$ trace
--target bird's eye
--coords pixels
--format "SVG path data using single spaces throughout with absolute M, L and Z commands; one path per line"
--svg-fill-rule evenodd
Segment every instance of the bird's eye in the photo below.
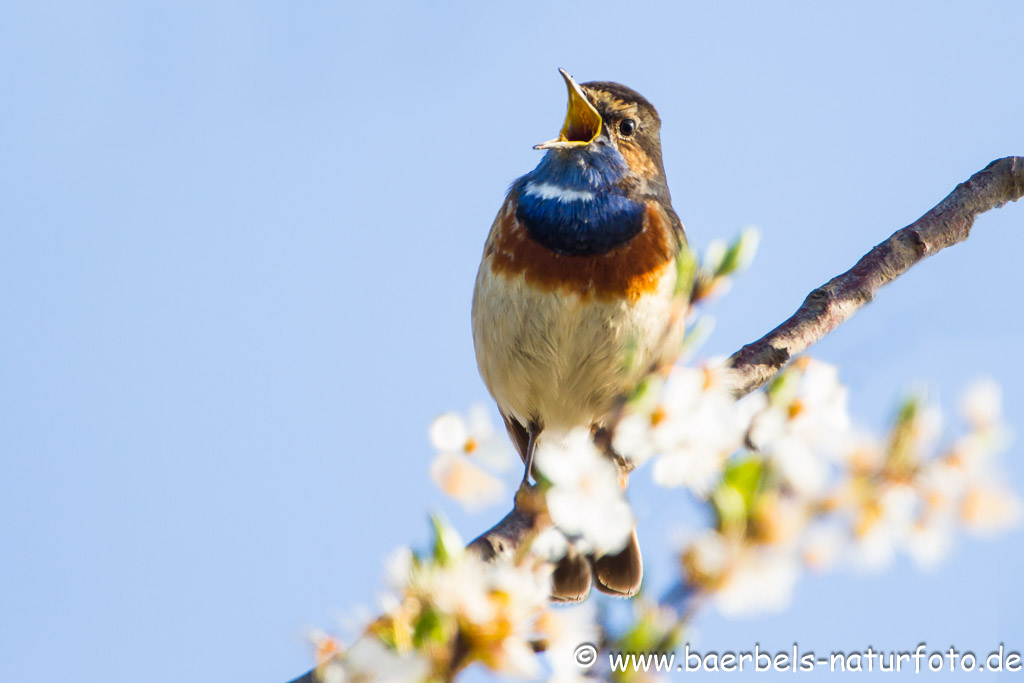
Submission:
M 619 124 L 618 128 L 619 132 L 622 137 L 631 137 L 635 133 L 636 127 L 636 122 L 632 119 L 624 119 Z

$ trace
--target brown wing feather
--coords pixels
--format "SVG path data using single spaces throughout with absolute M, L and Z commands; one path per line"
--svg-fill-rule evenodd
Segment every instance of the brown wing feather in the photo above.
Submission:
M 514 444 L 521 459 L 525 463 L 526 451 L 529 437 L 528 430 L 514 418 L 509 416 L 503 416 L 504 421 L 509 435 Z

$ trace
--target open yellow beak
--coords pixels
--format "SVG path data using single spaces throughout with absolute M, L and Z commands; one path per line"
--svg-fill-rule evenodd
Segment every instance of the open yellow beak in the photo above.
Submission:
M 558 138 L 536 145 L 533 149 L 545 149 L 568 148 L 587 145 L 591 142 L 600 134 L 602 125 L 602 117 L 589 101 L 579 85 L 564 69 L 558 69 L 566 83 L 568 91 L 568 108 L 565 121 Z

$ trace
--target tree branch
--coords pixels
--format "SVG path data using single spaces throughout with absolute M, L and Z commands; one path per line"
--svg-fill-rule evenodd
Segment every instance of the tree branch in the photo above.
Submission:
M 860 259 L 854 267 L 811 292 L 797 311 L 787 320 L 763 337 L 734 353 L 727 362 L 734 372 L 730 380 L 732 392 L 738 399 L 764 385 L 794 358 L 832 331 L 875 297 L 876 292 L 928 256 L 966 240 L 977 215 L 1024 197 L 1024 157 L 1007 157 L 995 161 L 958 186 L 936 206 L 915 222 L 899 230 Z M 551 525 L 542 500 L 531 486 L 523 486 L 517 493 L 514 509 L 493 527 L 470 543 L 469 548 L 488 560 L 512 558 L 527 540 Z M 316 683 L 322 679 L 317 668 L 296 679 L 291 683 Z
M 861 258 L 854 267 L 811 292 L 797 311 L 787 320 L 759 340 L 745 346 L 730 357 L 728 364 L 734 370 L 730 382 L 732 393 L 739 398 L 764 385 L 795 357 L 832 331 L 874 298 L 877 291 L 926 257 L 966 239 L 977 215 L 1024 197 L 1024 157 L 1007 157 L 995 161 L 958 186 L 936 206 L 912 224 L 896 232 Z M 520 504 L 530 499 L 530 490 L 520 489 L 514 509 L 493 527 L 474 540 L 468 547 L 488 559 L 512 557 L 524 540 L 551 524 L 548 516 L 535 512 L 538 506 Z
M 792 359 L 832 331 L 874 298 L 878 290 L 930 255 L 966 240 L 978 215 L 1024 196 L 1024 157 L 1007 157 L 995 161 L 958 186 L 940 203 L 912 224 L 896 232 L 861 258 L 854 267 L 811 292 L 800 307 L 790 318 L 760 339 L 745 346 L 730 357 L 728 364 L 734 371 L 730 378 L 734 395 L 741 397 L 764 385 Z

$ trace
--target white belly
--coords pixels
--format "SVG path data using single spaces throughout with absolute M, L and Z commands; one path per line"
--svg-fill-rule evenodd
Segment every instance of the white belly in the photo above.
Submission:
M 614 406 L 616 398 L 631 392 L 662 354 L 672 316 L 676 269 L 669 265 L 655 290 L 634 301 L 603 302 L 571 293 L 541 291 L 525 285 L 522 277 L 508 278 L 494 276 L 486 259 L 478 274 L 473 304 L 473 332 L 478 366 L 486 385 L 503 413 L 526 425 L 535 420 L 546 430 L 559 430 L 602 423 Z

